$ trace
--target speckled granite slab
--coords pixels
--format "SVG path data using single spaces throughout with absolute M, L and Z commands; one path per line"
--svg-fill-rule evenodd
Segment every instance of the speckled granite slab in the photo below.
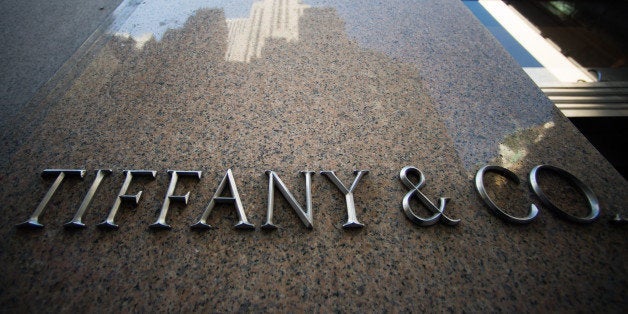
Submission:
M 116 312 L 121 311 L 317 311 L 480 311 L 623 312 L 627 305 L 628 253 L 626 228 L 607 222 L 617 213 L 627 216 L 628 184 L 550 102 L 459 1 L 385 1 L 379 2 L 267 0 L 234 2 L 194 1 L 185 5 L 168 2 L 125 2 L 126 11 L 87 53 L 76 57 L 77 73 L 54 79 L 69 81 L 54 97 L 42 98 L 2 141 L 17 143 L 0 177 L 3 218 L 0 223 L 0 303 L 4 311 Z M 527 188 L 527 172 L 539 163 L 562 167 L 593 188 L 603 209 L 599 221 L 587 226 L 570 223 L 551 214 Z M 370 170 L 354 190 L 358 218 L 366 227 L 354 231 L 341 228 L 346 219 L 345 198 L 329 180 L 317 173 L 312 178 L 313 230 L 307 229 L 283 197 L 275 196 L 274 222 L 280 227 L 274 231 L 259 230 L 266 218 L 269 182 L 264 170 L 275 170 L 302 205 L 305 201 L 305 185 L 299 170 L 334 170 L 348 187 L 358 169 Z M 427 180 L 421 191 L 435 202 L 440 197 L 451 197 L 445 213 L 462 221 L 456 226 L 417 227 L 401 211 L 401 203 L 408 190 L 399 181 L 399 170 L 408 165 L 420 168 Z M 531 202 L 539 205 L 540 215 L 531 225 L 513 226 L 492 215 L 473 189 L 474 173 L 484 164 L 501 165 L 517 173 L 523 182 L 518 186 L 487 175 L 492 197 L 514 214 L 523 215 Z M 203 212 L 228 168 L 232 170 L 246 213 L 256 230 L 236 231 L 237 213 L 229 204 L 216 207 L 207 221 L 217 229 L 199 232 L 189 229 Z M 144 191 L 138 207 L 122 206 L 116 218 L 120 230 L 104 231 L 95 226 L 106 218 L 123 181 L 123 169 L 156 169 L 156 180 L 134 179 L 129 192 Z M 78 168 L 88 170 L 85 180 L 66 179 L 41 215 L 42 230 L 21 230 L 14 226 L 29 217 L 54 180 L 39 176 L 46 168 Z M 168 169 L 204 171 L 201 180 L 180 179 L 175 193 L 191 192 L 188 205 L 172 205 L 166 219 L 173 229 L 158 232 L 147 227 L 157 219 L 169 182 Z M 561 179 L 545 173 L 541 181 L 551 198 L 572 213 L 581 215 L 587 209 L 579 194 Z M 94 169 L 113 168 L 113 174 L 105 178 L 83 218 L 86 229 L 71 231 L 62 227 L 75 213 L 94 177 Z M 411 203 L 419 215 L 430 215 L 414 198 Z

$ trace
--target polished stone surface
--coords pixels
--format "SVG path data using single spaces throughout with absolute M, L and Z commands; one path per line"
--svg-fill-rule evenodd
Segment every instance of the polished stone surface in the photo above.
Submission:
M 11 128 L 12 120 L 24 107 L 42 85 L 48 81 L 63 64 L 81 45 L 120 3 L 122 0 L 99 0 L 91 1 L 71 0 L 55 1 L 33 0 L 5 0 L 0 3 L 0 71 L 0 130 L 3 134 L 6 128 Z
M 86 54 L 86 68 L 53 100 L 38 107 L 37 120 L 2 173 L 0 196 L 3 200 L 0 249 L 1 283 L 0 302 L 4 309 L 16 311 L 146 311 L 154 309 L 174 311 L 349 311 L 364 310 L 427 311 L 578 311 L 619 312 L 626 308 L 627 272 L 626 228 L 607 222 L 616 212 L 626 216 L 627 183 L 550 103 L 459 1 L 394 1 L 357 5 L 346 2 L 263 0 L 224 5 L 219 1 L 193 1 L 193 8 L 142 3 L 127 17 L 114 23 L 106 43 Z M 591 187 L 601 201 L 603 211 L 598 222 L 585 226 L 569 223 L 552 215 L 527 188 L 527 172 L 542 162 L 565 168 Z M 302 205 L 306 197 L 302 170 L 333 170 L 348 187 L 357 168 L 370 170 L 354 191 L 357 215 L 366 228 L 346 231 L 341 226 L 346 220 L 345 199 L 335 186 L 320 174 L 312 176 L 314 229 L 308 231 L 282 197 L 277 194 L 274 221 L 280 228 L 274 231 L 259 230 L 266 217 L 268 182 L 264 170 L 275 170 Z M 446 214 L 463 221 L 457 226 L 416 227 L 403 214 L 400 203 L 408 191 L 399 181 L 399 172 L 406 164 L 418 167 L 426 175 L 426 186 L 421 189 L 434 203 L 440 197 L 451 197 Z M 514 214 L 523 215 L 532 201 L 542 210 L 535 222 L 526 226 L 509 225 L 488 212 L 473 188 L 474 173 L 484 164 L 502 165 L 517 173 L 524 183 L 516 187 L 495 176 L 486 175 L 491 197 Z M 236 210 L 226 205 L 216 207 L 207 221 L 218 229 L 198 232 L 192 230 L 228 168 L 232 171 L 249 220 L 258 227 L 253 231 L 235 231 Z M 118 231 L 102 231 L 95 226 L 105 219 L 123 180 L 122 169 L 157 169 L 157 180 L 134 180 L 128 194 L 145 191 L 138 207 L 122 206 L 116 218 Z M 46 227 L 34 231 L 14 228 L 29 217 L 53 181 L 39 177 L 45 168 L 87 168 L 86 180 L 69 179 L 63 183 L 39 220 Z M 147 227 L 157 219 L 169 182 L 168 169 L 203 170 L 202 180 L 181 179 L 175 194 L 191 193 L 188 206 L 172 205 L 166 220 L 174 229 L 160 232 Z M 61 226 L 72 218 L 94 177 L 94 169 L 113 168 L 114 173 L 104 180 L 84 218 L 88 228 L 71 232 Z M 552 198 L 576 215 L 587 211 L 580 196 L 559 178 L 545 172 L 540 181 Z M 430 215 L 415 199 L 411 204 L 424 217 Z M 18 122 L 15 134 L 25 133 Z

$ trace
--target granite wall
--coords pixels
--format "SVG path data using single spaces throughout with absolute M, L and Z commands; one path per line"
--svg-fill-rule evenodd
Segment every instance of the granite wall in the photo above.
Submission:
M 260 31 L 236 48 L 264 44 L 259 54 L 247 60 L 229 60 L 230 23 L 223 9 L 198 9 L 182 27 L 138 44 L 137 38 L 109 35 L 106 45 L 87 54 L 88 65 L 57 100 L 44 104 L 46 112 L 10 159 L 0 178 L 2 206 L 0 253 L 0 303 L 5 311 L 256 311 L 474 311 L 578 311 L 621 312 L 626 306 L 627 271 L 626 228 L 607 222 L 617 213 L 623 214 L 628 197 L 626 182 L 542 95 L 458 1 L 419 2 L 428 13 L 412 11 L 414 3 L 399 2 L 393 9 L 383 4 L 383 15 L 363 14 L 368 27 L 360 30 L 393 39 L 399 35 L 385 26 L 395 24 L 395 14 L 418 13 L 411 35 L 414 40 L 432 37 L 449 55 L 417 54 L 435 42 L 409 46 L 396 53 L 370 46 L 351 32 L 357 22 L 344 16 L 348 4 L 303 6 L 297 25 L 298 38 Z M 553 215 L 527 187 L 527 172 L 535 165 L 548 163 L 570 171 L 593 189 L 603 208 L 599 221 L 589 225 L 572 224 Z M 307 191 L 300 171 L 334 170 L 348 187 L 356 169 L 370 170 L 354 190 L 357 216 L 366 227 L 352 231 L 341 228 L 347 217 L 344 197 L 330 181 L 318 173 L 312 177 L 313 229 L 307 229 L 281 195 L 275 195 L 274 222 L 280 227 L 272 232 L 262 230 L 268 199 L 268 170 L 276 171 L 302 205 Z M 422 192 L 435 203 L 439 197 L 451 197 L 444 213 L 462 221 L 456 226 L 417 227 L 402 212 L 401 203 L 408 190 L 399 179 L 399 171 L 406 165 L 416 166 L 427 176 Z M 492 197 L 515 215 L 524 215 L 531 201 L 541 208 L 537 221 L 525 226 L 509 224 L 492 215 L 474 190 L 473 177 L 482 164 L 502 165 L 517 173 L 523 182 L 518 186 L 492 174 L 485 177 Z M 232 170 L 246 213 L 255 230 L 243 231 L 232 228 L 239 219 L 232 205 L 216 206 L 208 221 L 215 230 L 191 231 L 228 168 Z M 123 169 L 156 169 L 156 180 L 134 179 L 128 194 L 144 191 L 138 207 L 123 205 L 116 217 L 119 230 L 103 230 L 95 226 L 106 218 L 124 178 Z M 39 219 L 46 227 L 36 230 L 15 228 L 30 216 L 54 180 L 39 176 L 45 168 L 87 169 L 85 179 L 66 178 Z M 159 214 L 169 182 L 168 169 L 203 171 L 202 179 L 180 178 L 175 195 L 191 191 L 188 206 L 173 203 L 166 219 L 172 230 L 149 229 Z M 546 171 L 539 180 L 552 199 L 575 216 L 587 212 L 586 204 L 571 184 Z M 94 169 L 111 168 L 114 173 L 104 179 L 83 219 L 85 229 L 67 230 L 62 225 L 72 218 L 94 178 Z M 480 32 L 468 40 L 443 25 L 449 18 Z M 417 214 L 428 217 L 431 213 L 412 197 L 411 204 Z M 271 9 L 291 1 L 267 1 Z M 475 59 L 450 61 L 472 52 Z M 428 77 L 425 73 L 436 67 L 444 70 Z M 268 23 L 283 23 L 274 12 Z M 416 29 L 430 23 L 436 30 Z M 359 10 L 373 11 L 370 3 Z

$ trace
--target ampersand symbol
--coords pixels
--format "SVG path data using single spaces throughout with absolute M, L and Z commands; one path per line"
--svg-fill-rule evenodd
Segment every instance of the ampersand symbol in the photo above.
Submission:
M 405 166 L 400 172 L 400 179 L 405 186 L 410 190 L 405 196 L 402 203 L 404 214 L 414 223 L 421 226 L 430 226 L 435 224 L 439 221 L 447 225 L 452 226 L 457 225 L 460 221 L 460 219 L 452 219 L 444 214 L 445 208 L 449 198 L 443 197 L 439 198 L 438 203 L 438 207 L 433 204 L 420 190 L 425 184 L 425 177 L 419 169 L 411 166 Z M 416 215 L 412 210 L 410 204 L 410 200 L 414 196 L 434 214 L 428 218 L 423 218 Z M 413 174 L 419 177 L 419 181 L 416 185 L 408 178 L 408 174 Z

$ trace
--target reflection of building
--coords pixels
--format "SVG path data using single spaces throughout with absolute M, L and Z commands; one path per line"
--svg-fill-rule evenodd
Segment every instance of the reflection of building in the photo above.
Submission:
M 283 38 L 289 41 L 295 41 L 299 39 L 298 24 L 299 18 L 303 14 L 303 10 L 310 6 L 300 3 L 300 0 L 265 0 L 253 3 L 249 18 L 227 19 L 228 32 L 228 46 L 225 58 L 229 61 L 249 62 L 253 57 L 259 58 L 266 39 L 271 38 Z

